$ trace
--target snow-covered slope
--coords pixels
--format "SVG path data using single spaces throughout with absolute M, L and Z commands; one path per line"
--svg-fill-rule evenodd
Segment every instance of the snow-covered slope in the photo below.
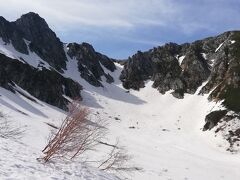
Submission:
M 50 65 L 45 61 L 40 58 L 36 53 L 32 52 L 29 49 L 29 54 L 27 55 L 19 52 L 15 50 L 11 43 L 8 44 L 3 41 L 1 37 L 0 40 L 0 53 L 5 55 L 10 58 L 18 60 L 24 63 L 26 63 L 36 68 L 42 69 L 40 68 L 44 67 L 48 69 L 50 68 Z M 30 41 L 29 43 L 26 39 L 25 41 L 28 46 L 29 46 Z
M 59 109 L 41 102 L 20 88 L 18 86 L 18 89 L 24 96 L 19 93 L 13 94 L 13 93 L 2 88 L 0 88 L 0 107 L 1 111 L 12 127 L 13 128 L 20 128 L 24 131 L 21 138 L 10 138 L 8 139 L 0 137 L 0 153 L 1 157 L 0 164 L 0 179 L 49 179 L 55 179 L 98 180 L 107 180 L 118 179 L 115 176 L 101 172 L 98 169 L 87 166 L 79 162 L 63 162 L 44 164 L 36 160 L 42 155 L 41 151 L 46 144 L 49 134 L 52 129 L 50 125 L 54 125 L 58 126 L 61 121 L 64 117 L 64 112 Z M 1 121 L 5 121 L 2 118 Z
M 104 87 L 95 87 L 90 85 L 79 76 L 75 60 L 69 58 L 67 69 L 64 73 L 64 76 L 69 77 L 78 82 L 83 86 L 83 104 L 91 109 L 94 115 L 98 113 L 100 117 L 107 120 L 109 124 L 109 134 L 106 140 L 108 144 L 114 143 L 115 138 L 119 138 L 121 143 L 132 157 L 128 165 L 136 167 L 140 170 L 129 173 L 125 173 L 120 177 L 126 177 L 135 180 L 144 180 L 149 179 L 153 180 L 166 179 L 192 179 L 196 180 L 209 179 L 213 180 L 224 179 L 238 180 L 240 177 L 239 167 L 240 163 L 240 156 L 236 154 L 231 154 L 225 151 L 226 143 L 221 137 L 214 137 L 214 134 L 210 132 L 202 132 L 201 128 L 203 127 L 205 115 L 214 109 L 219 109 L 222 107 L 212 102 L 208 102 L 207 95 L 203 96 L 196 95 L 186 95 L 184 99 L 179 99 L 175 98 L 168 92 L 164 95 L 159 94 L 157 90 L 151 87 L 152 83 L 151 81 L 146 82 L 146 87 L 138 91 L 131 90 L 127 91 L 123 88 L 118 78 L 122 69 L 120 65 L 116 64 L 117 70 L 113 73 L 109 72 L 114 77 L 115 81 L 113 84 L 103 83 Z M 39 101 L 18 87 L 18 89 L 26 95 L 14 94 L 0 87 L 0 108 L 3 113 L 8 115 L 9 119 L 16 122 L 16 126 L 24 127 L 26 130 L 23 138 L 17 141 L 13 140 L 0 139 L 1 158 L 0 173 L 1 180 L 10 178 L 19 179 L 114 179 L 115 177 L 96 170 L 75 162 L 67 164 L 52 164 L 46 167 L 35 159 L 41 156 L 41 151 L 46 143 L 51 127 L 47 123 L 58 126 L 62 118 L 64 118 L 64 112 L 54 107 Z M 102 146 L 90 155 L 97 158 L 102 155 L 102 151 L 107 151 L 107 147 Z M 24 96 L 32 97 L 36 102 L 30 100 Z M 92 162 L 91 166 L 95 166 Z
M 117 180 L 118 178 L 100 171 L 95 168 L 91 168 L 81 163 L 77 162 L 72 163 L 72 162 L 66 163 L 68 162 L 63 163 L 59 162 L 55 164 L 50 164 L 46 165 L 37 161 L 37 159 L 39 156 L 39 149 L 31 148 L 25 144 L 13 140 L 5 139 L 1 138 L 0 153 L 1 157 L 0 164 L 0 179 L 4 180 L 6 179 L 23 180 L 27 180 L 40 179 L 38 180 L 53 179 L 57 180 L 59 179 L 64 180 L 62 179 L 81 180 L 113 180 L 113 179 Z

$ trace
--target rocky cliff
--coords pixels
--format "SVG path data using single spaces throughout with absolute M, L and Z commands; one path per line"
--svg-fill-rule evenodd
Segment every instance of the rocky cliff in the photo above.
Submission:
M 240 84 L 239 63 L 240 56 L 239 51 L 240 47 L 239 40 L 240 32 L 236 31 L 224 33 L 218 36 L 180 45 L 173 43 L 169 43 L 163 46 L 152 49 L 146 52 L 139 52 L 128 59 L 121 74 L 120 78 L 123 82 L 123 86 L 128 89 L 131 88 L 139 90 L 140 88 L 144 87 L 144 81 L 149 79 L 154 80 L 153 87 L 158 89 L 160 93 L 164 94 L 167 90 L 173 90 L 172 94 L 179 98 L 183 98 L 185 92 L 191 94 L 195 93 L 202 83 L 207 81 L 207 84 L 202 88 L 201 93 L 208 93 L 214 89 L 209 98 L 214 100 L 220 99 L 224 100 L 224 105 L 230 109 L 235 111 L 239 111 L 239 106 L 238 102 L 232 102 L 232 99 L 237 99 L 240 93 L 239 88 Z M 227 95 L 230 94 L 236 98 L 233 98 Z

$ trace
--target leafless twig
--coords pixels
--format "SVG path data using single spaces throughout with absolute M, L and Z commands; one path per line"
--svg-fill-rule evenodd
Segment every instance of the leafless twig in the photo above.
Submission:
M 12 121 L 11 122 L 8 118 L 7 120 L 6 114 L 5 116 L 1 111 L 0 114 L 0 137 L 4 138 L 19 139 L 21 138 L 25 131 L 26 130 L 22 127 L 15 127 L 15 126 Z

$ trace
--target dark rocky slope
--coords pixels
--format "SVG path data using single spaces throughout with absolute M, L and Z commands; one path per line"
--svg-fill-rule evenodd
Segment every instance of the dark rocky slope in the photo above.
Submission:
M 240 47 L 240 32 L 236 31 L 231 32 L 227 32 L 216 37 L 209 38 L 202 40 L 196 41 L 190 44 L 188 43 L 180 45 L 172 43 L 169 43 L 163 46 L 152 49 L 146 52 L 139 52 L 128 59 L 121 74 L 120 78 L 123 82 L 123 86 L 128 89 L 130 88 L 137 89 L 144 87 L 144 81 L 149 79 L 154 80 L 153 87 L 158 89 L 160 93 L 164 93 L 169 90 L 174 90 L 173 94 L 181 98 L 183 97 L 184 93 L 188 93 L 192 94 L 196 92 L 197 89 L 204 81 L 209 80 L 205 87 L 204 86 L 200 93 L 207 93 L 216 88 L 209 98 L 214 99 L 225 99 L 224 103 L 230 110 L 239 111 L 239 106 L 238 102 L 232 102 L 232 99 L 239 97 L 240 76 L 239 63 L 240 55 L 239 51 Z M 235 98 L 228 97 L 228 94 L 232 94 Z M 180 63 L 181 56 L 185 58 Z
M 144 81 L 148 79 L 154 80 L 153 87 L 158 89 L 160 93 L 164 94 L 167 91 L 171 89 L 174 90 L 173 96 L 174 95 L 179 98 L 183 98 L 183 93 L 194 93 L 199 86 L 207 79 L 210 73 L 210 68 L 207 61 L 204 58 L 202 54 L 204 51 L 200 42 L 194 42 L 196 43 L 179 45 L 174 43 L 169 43 L 163 46 L 152 49 L 146 53 L 139 52 L 128 60 L 120 77 L 122 81 L 125 88 L 129 88 L 138 89 L 144 86 Z M 181 64 L 179 62 L 179 58 L 184 55 L 185 57 Z
M 77 98 L 81 98 L 80 91 L 83 88 L 79 84 L 70 79 L 64 77 L 55 71 L 52 71 L 44 68 L 41 70 L 34 68 L 27 64 L 23 64 L 22 62 L 15 60 L 9 58 L 2 54 L 0 54 L 0 86 L 12 91 L 15 92 L 15 84 L 25 90 L 38 99 L 52 105 L 66 110 L 67 108 L 68 101 L 63 95 L 67 96 L 74 99 Z
M 47 62 L 53 67 L 57 69 L 58 71 L 62 71 L 62 69 L 66 69 L 66 63 L 67 59 L 65 53 L 63 49 L 63 45 L 59 39 L 56 35 L 48 26 L 44 19 L 37 14 L 33 13 L 29 13 L 24 15 L 20 18 L 14 22 L 10 22 L 6 21 L 2 16 L 0 19 L 0 37 L 7 43 L 11 42 L 15 49 L 24 54 L 28 54 L 28 46 L 24 40 L 30 41 L 29 47 L 31 51 L 35 52 L 40 57 Z

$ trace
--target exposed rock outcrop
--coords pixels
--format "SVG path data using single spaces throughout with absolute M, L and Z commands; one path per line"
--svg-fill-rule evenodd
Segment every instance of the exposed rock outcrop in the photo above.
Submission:
M 91 84 L 98 87 L 103 85 L 101 84 L 102 79 L 101 78 L 103 75 L 108 83 L 112 83 L 114 80 L 109 73 L 106 73 L 103 68 L 104 67 L 108 70 L 112 72 L 116 69 L 113 60 L 104 55 L 101 54 L 95 51 L 93 47 L 90 44 L 86 43 L 79 44 L 75 43 L 71 43 L 67 45 L 67 53 L 71 58 L 75 58 L 78 62 L 78 68 L 82 78 L 84 79 Z
M 170 43 L 160 47 L 155 48 L 146 52 L 139 52 L 135 55 L 127 60 L 129 61 L 124 65 L 124 69 L 120 77 L 123 83 L 123 86 L 128 89 L 130 88 L 137 89 L 144 87 L 144 81 L 149 79 L 154 80 L 153 87 L 158 89 L 160 93 L 164 94 L 165 92 L 170 90 L 174 90 L 173 95 L 177 97 L 182 98 L 184 93 L 194 93 L 199 86 L 209 77 L 210 71 L 208 65 L 206 61 L 203 57 L 201 53 L 203 52 L 201 45 L 197 42 L 192 44 L 188 44 L 178 45 L 174 43 Z M 183 60 L 180 64 L 180 58 L 183 58 Z
M 144 87 L 144 81 L 149 79 L 154 80 L 153 87 L 158 89 L 160 93 L 164 94 L 167 90 L 173 90 L 173 94 L 175 97 L 182 98 L 185 93 L 193 94 L 204 81 L 208 80 L 208 83 L 203 88 L 200 93 L 208 93 L 215 88 L 209 99 L 225 99 L 224 104 L 232 110 L 236 111 L 240 111 L 240 106 L 239 102 L 233 102 L 240 97 L 239 91 L 240 83 L 239 58 L 240 60 L 240 32 L 236 31 L 230 31 L 215 37 L 208 38 L 190 43 L 186 43 L 181 45 L 170 43 L 150 50 L 146 52 L 139 52 L 128 59 L 121 74 L 120 78 L 123 82 L 123 86 L 128 89 L 130 88 L 137 89 Z
M 37 14 L 30 12 L 22 16 L 14 22 L 9 22 L 2 17 L 0 19 L 0 36 L 3 40 L 3 41 L 7 43 L 11 43 L 17 51 L 22 52 L 20 53 L 28 54 L 28 45 L 30 50 L 34 52 L 45 61 L 47 62 L 58 71 L 62 72 L 62 69 L 66 69 L 66 63 L 67 59 L 65 53 L 63 49 L 63 44 L 56 35 L 49 27 L 44 19 Z M 25 40 L 29 41 L 29 45 L 26 41 Z
M 14 59 L 9 58 L 2 54 L 0 54 L 0 86 L 12 91 L 15 92 L 15 87 L 14 89 L 15 84 L 25 90 L 38 99 L 57 107 L 66 110 L 67 108 L 68 101 L 63 95 L 67 96 L 74 99 L 77 98 L 81 98 L 80 91 L 83 88 L 79 84 L 70 79 L 65 78 L 56 71 L 50 70 L 44 68 L 41 70 L 35 68 L 27 64 L 25 64 L 17 60 L 12 60 Z
M 18 51 L 24 54 L 28 54 L 28 48 L 23 38 L 23 34 L 17 27 L 14 23 L 11 23 L 7 21 L 7 20 L 2 17 L 0 17 L 0 38 L 6 43 L 12 43 L 13 47 Z

